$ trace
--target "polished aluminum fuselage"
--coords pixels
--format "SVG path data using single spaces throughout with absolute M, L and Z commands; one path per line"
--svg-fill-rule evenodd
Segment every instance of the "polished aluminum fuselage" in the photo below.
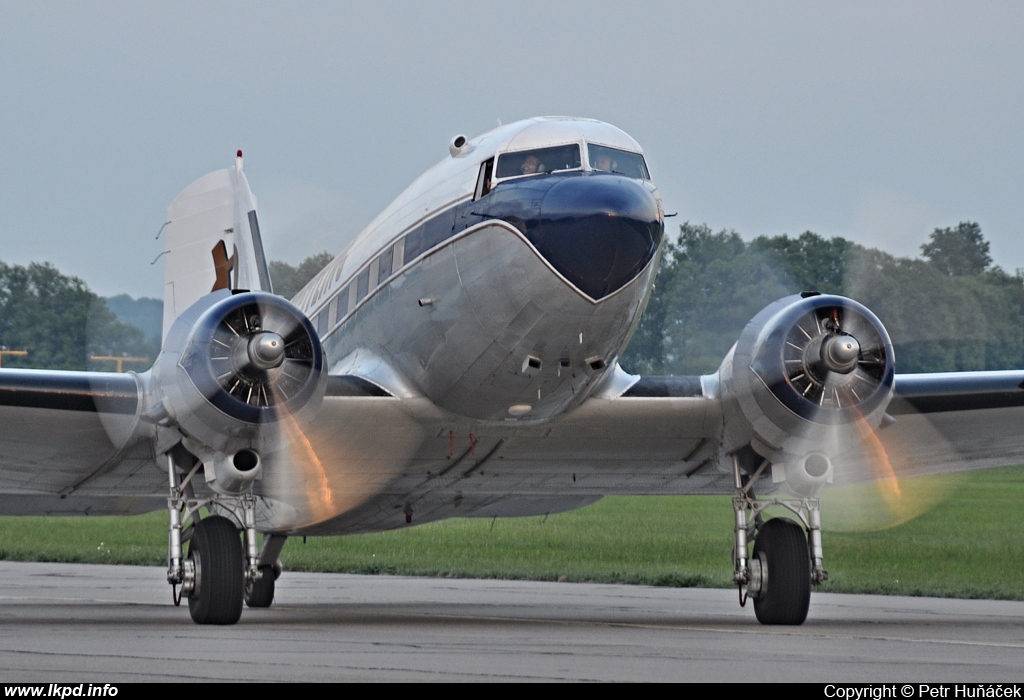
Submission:
M 591 140 L 640 152 L 634 141 L 614 127 L 587 120 L 535 120 L 499 129 L 472 142 L 466 153 L 441 162 L 412 185 L 293 300 L 319 329 L 332 376 L 356 376 L 380 388 L 379 398 L 365 399 L 376 411 L 394 401 L 396 411 L 386 422 L 361 427 L 357 416 L 341 425 L 319 421 L 309 431 L 312 452 L 320 456 L 315 467 L 280 464 L 266 472 L 264 492 L 273 495 L 277 507 L 265 510 L 264 528 L 323 533 L 370 530 L 454 515 L 518 496 L 504 481 L 471 505 L 456 478 L 421 489 L 416 481 L 452 471 L 455 461 L 471 468 L 478 454 L 497 460 L 511 438 L 526 431 L 542 431 L 601 391 L 622 392 L 631 381 L 616 364 L 646 305 L 657 269 L 663 215 L 656 189 L 649 183 L 629 183 L 617 175 L 581 172 L 500 183 L 487 196 L 473 196 L 481 165 L 504 150 Z M 618 202 L 633 210 L 639 197 L 657 228 L 657 239 L 629 279 L 595 299 L 572 283 L 526 234 L 545 223 L 540 202 L 559 186 L 573 198 L 577 190 L 597 191 L 597 197 L 579 196 L 573 231 L 587 248 L 586 217 L 616 218 Z M 595 495 L 565 498 L 555 490 L 540 505 L 511 507 L 507 514 L 556 511 L 592 502 Z M 529 205 L 535 199 L 531 222 L 508 221 L 491 212 Z M 603 251 L 598 246 L 586 254 L 616 256 L 618 250 Z M 433 501 L 429 516 L 419 505 Z M 558 203 L 565 221 L 565 202 Z
M 351 374 L 372 380 L 391 392 L 420 393 L 439 407 L 458 415 L 489 423 L 536 423 L 551 419 L 582 402 L 612 368 L 635 325 L 645 301 L 655 269 L 653 260 L 635 281 L 615 294 L 596 303 L 575 290 L 542 258 L 517 229 L 500 221 L 473 226 L 421 259 L 376 292 L 324 342 L 333 374 Z
M 640 150 L 630 138 L 612 126 L 587 120 L 534 120 L 500 129 L 471 142 L 467 153 L 440 163 L 409 188 L 294 300 L 320 330 L 332 375 L 355 375 L 372 381 L 394 396 L 422 395 L 446 411 L 480 421 L 530 423 L 549 420 L 582 402 L 614 367 L 646 303 L 657 267 L 657 250 L 647 251 L 636 273 L 622 286 L 596 300 L 573 284 L 539 251 L 523 230 L 499 216 L 510 209 L 507 200 L 550 197 L 543 181 L 499 183 L 489 195 L 473 198 L 479 166 L 503 149 L 594 139 Z M 615 182 L 620 176 L 582 172 L 577 189 L 592 185 L 635 189 L 657 207 L 651 216 L 661 228 L 660 202 L 653 185 Z M 499 213 L 487 214 L 491 202 L 504 190 L 510 190 Z M 587 255 L 616 255 L 596 248 Z M 601 203 L 604 218 L 617 216 Z M 591 202 L 581 201 L 572 203 L 585 210 Z M 564 187 L 578 182 L 554 182 Z

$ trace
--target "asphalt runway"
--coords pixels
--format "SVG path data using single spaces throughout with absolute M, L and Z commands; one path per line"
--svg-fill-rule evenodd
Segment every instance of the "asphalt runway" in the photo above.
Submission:
M 249 681 L 615 681 L 1020 682 L 1024 677 L 1024 602 L 978 601 L 829 594 L 813 594 L 809 621 L 798 629 L 758 626 L 751 608 L 741 609 L 732 590 L 654 588 L 614 585 L 285 573 L 278 583 L 274 608 L 244 611 L 241 623 L 226 628 L 192 625 L 185 605 L 175 609 L 161 568 L 0 562 L 0 674 L 4 682 Z

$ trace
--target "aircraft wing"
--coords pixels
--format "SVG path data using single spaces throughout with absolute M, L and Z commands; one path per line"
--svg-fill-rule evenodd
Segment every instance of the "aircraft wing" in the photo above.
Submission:
M 166 475 L 154 468 L 154 445 L 137 432 L 141 390 L 135 374 L 2 369 L 0 373 L 0 511 L 4 514 L 133 514 L 164 507 L 166 499 Z
M 894 401 L 889 405 L 888 414 L 896 420 L 878 431 L 898 476 L 912 476 L 1024 464 L 1024 443 L 1020 432 L 1024 417 L 1024 371 L 975 372 L 896 375 Z
M 718 421 L 717 403 L 697 396 L 650 396 L 636 391 L 627 398 L 591 400 L 561 420 L 535 427 L 477 429 L 421 398 L 396 399 L 357 377 L 331 377 L 323 404 L 311 424 L 288 440 L 289 450 L 268 458 L 264 492 L 304 504 L 312 521 L 354 510 L 340 530 L 373 530 L 391 526 L 396 515 L 380 507 L 381 501 L 417 502 L 418 521 L 458 515 L 528 514 L 568 510 L 611 493 L 725 493 L 730 488 L 727 476 L 708 468 Z M 168 486 L 165 466 L 155 460 L 155 431 L 139 417 L 144 405 L 143 382 L 135 374 L 126 374 L 0 369 L 0 512 L 7 514 L 135 514 L 165 507 Z M 371 518 L 356 507 L 373 500 Z
M 339 534 L 380 530 L 451 517 L 483 517 L 546 514 L 578 508 L 609 494 L 667 494 L 729 493 L 732 477 L 713 467 L 719 419 L 718 402 L 697 396 L 592 399 L 559 420 L 532 426 L 481 426 L 443 411 L 422 397 L 395 398 L 382 392 L 369 392 L 333 376 L 317 417 L 304 432 L 305 445 L 292 440 L 286 453 L 268 456 L 261 493 L 301 507 L 304 518 L 288 512 L 286 518 L 316 524 L 293 530 L 306 534 Z M 272 521 L 261 526 L 273 529 Z
M 319 470 L 314 478 L 330 486 L 333 515 L 353 510 L 329 529 L 362 532 L 396 525 L 391 520 L 405 518 L 404 504 L 414 502 L 417 522 L 455 516 L 525 515 L 566 510 L 611 494 L 732 494 L 732 473 L 721 467 L 718 440 L 722 419 L 719 402 L 701 392 L 699 378 L 646 377 L 617 397 L 593 398 L 561 419 L 538 426 L 494 429 L 475 428 L 421 399 L 397 399 L 354 377 L 332 377 L 318 416 L 303 433 L 309 442 L 300 454 L 287 453 L 307 474 L 266 474 L 275 487 L 321 494 L 322 488 L 310 488 L 310 470 Z M 131 514 L 162 508 L 166 497 L 166 472 L 155 460 L 153 441 L 138 418 L 141 401 L 139 380 L 131 374 L 21 370 L 0 370 L 0 510 L 7 514 Z M 1024 462 L 1024 444 L 1017 432 L 1024 417 L 1024 371 L 897 375 L 889 421 L 877 432 L 897 477 L 1011 465 Z M 402 504 L 393 514 L 379 508 L 380 499 Z M 357 506 L 373 499 L 373 518 Z M 325 508 L 312 497 L 309 508 Z M 321 509 L 311 519 L 323 520 Z
M 463 423 L 423 399 L 398 399 L 381 392 L 366 392 L 343 387 L 337 377 L 307 435 L 324 471 L 316 477 L 331 486 L 337 517 L 317 517 L 318 525 L 299 530 L 310 535 L 373 531 L 445 518 L 540 515 L 578 508 L 606 495 L 693 494 L 734 494 L 733 476 L 719 446 L 723 428 L 722 403 L 703 392 L 699 377 L 645 377 L 617 396 L 593 398 L 565 416 L 541 425 L 486 429 Z M 906 477 L 1024 463 L 1024 446 L 1015 429 L 1024 418 L 1024 372 L 980 372 L 898 376 L 889 418 L 877 433 L 881 450 L 859 455 L 857 459 L 876 458 L 882 453 L 891 472 L 874 463 L 846 464 L 837 476 L 838 482 L 895 476 Z
M 574 471 L 577 485 L 585 474 L 588 485 L 575 487 L 605 494 L 708 493 L 733 494 L 732 471 L 720 464 L 719 439 L 724 427 L 721 402 L 701 389 L 702 383 L 712 388 L 714 377 L 654 377 L 644 377 L 617 397 L 591 399 L 577 410 L 533 433 L 526 431 L 503 448 L 508 462 L 537 465 L 537 472 Z M 1024 440 L 1020 440 L 1019 427 L 1024 421 L 1024 371 L 1003 371 L 896 375 L 888 417 L 875 433 L 897 477 L 925 475 L 1024 464 Z M 877 473 L 866 468 L 860 476 Z

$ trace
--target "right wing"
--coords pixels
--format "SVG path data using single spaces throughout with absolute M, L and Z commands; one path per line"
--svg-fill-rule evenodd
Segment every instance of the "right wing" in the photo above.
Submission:
M 166 499 L 167 477 L 155 468 L 153 445 L 138 425 L 143 390 L 135 374 L 4 369 L 0 371 L 0 513 L 8 515 L 36 515 L 65 514 L 86 515 L 135 514 L 164 507 Z

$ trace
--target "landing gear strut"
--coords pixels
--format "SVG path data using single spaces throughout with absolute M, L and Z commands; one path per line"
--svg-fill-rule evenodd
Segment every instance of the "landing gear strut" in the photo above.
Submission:
M 183 476 L 176 466 L 173 454 L 167 453 L 170 494 L 168 499 L 169 523 L 168 582 L 172 584 L 172 598 L 177 606 L 183 597 L 187 597 L 191 618 L 198 624 L 234 624 L 240 618 L 243 601 L 250 590 L 256 591 L 253 599 L 265 602 L 260 607 L 268 607 L 273 598 L 274 569 L 270 566 L 260 566 L 260 557 L 257 551 L 255 523 L 255 499 L 251 493 L 238 496 L 197 499 L 191 483 L 200 466 L 196 464 Z M 198 511 L 204 506 L 217 513 L 200 520 Z M 190 542 L 187 558 L 183 553 L 183 543 L 186 539 Z M 239 534 L 240 528 L 244 534 L 245 552 Z M 270 585 L 260 583 L 265 576 Z M 183 529 L 184 521 L 190 524 Z
M 762 624 L 800 625 L 805 621 L 809 606 L 811 585 L 817 585 L 829 577 L 822 564 L 820 502 L 817 498 L 797 499 L 757 499 L 752 492 L 752 485 L 769 464 L 765 460 L 748 479 L 741 468 L 738 457 L 734 456 L 733 462 L 736 493 L 733 502 L 735 521 L 734 580 L 739 589 L 741 606 L 745 605 L 748 597 L 754 600 L 755 615 Z M 776 518 L 764 521 L 761 513 L 770 506 L 780 506 L 792 512 L 806 528 L 810 538 L 810 547 L 802 526 L 787 518 Z M 748 557 L 748 541 L 754 538 L 753 556 Z

